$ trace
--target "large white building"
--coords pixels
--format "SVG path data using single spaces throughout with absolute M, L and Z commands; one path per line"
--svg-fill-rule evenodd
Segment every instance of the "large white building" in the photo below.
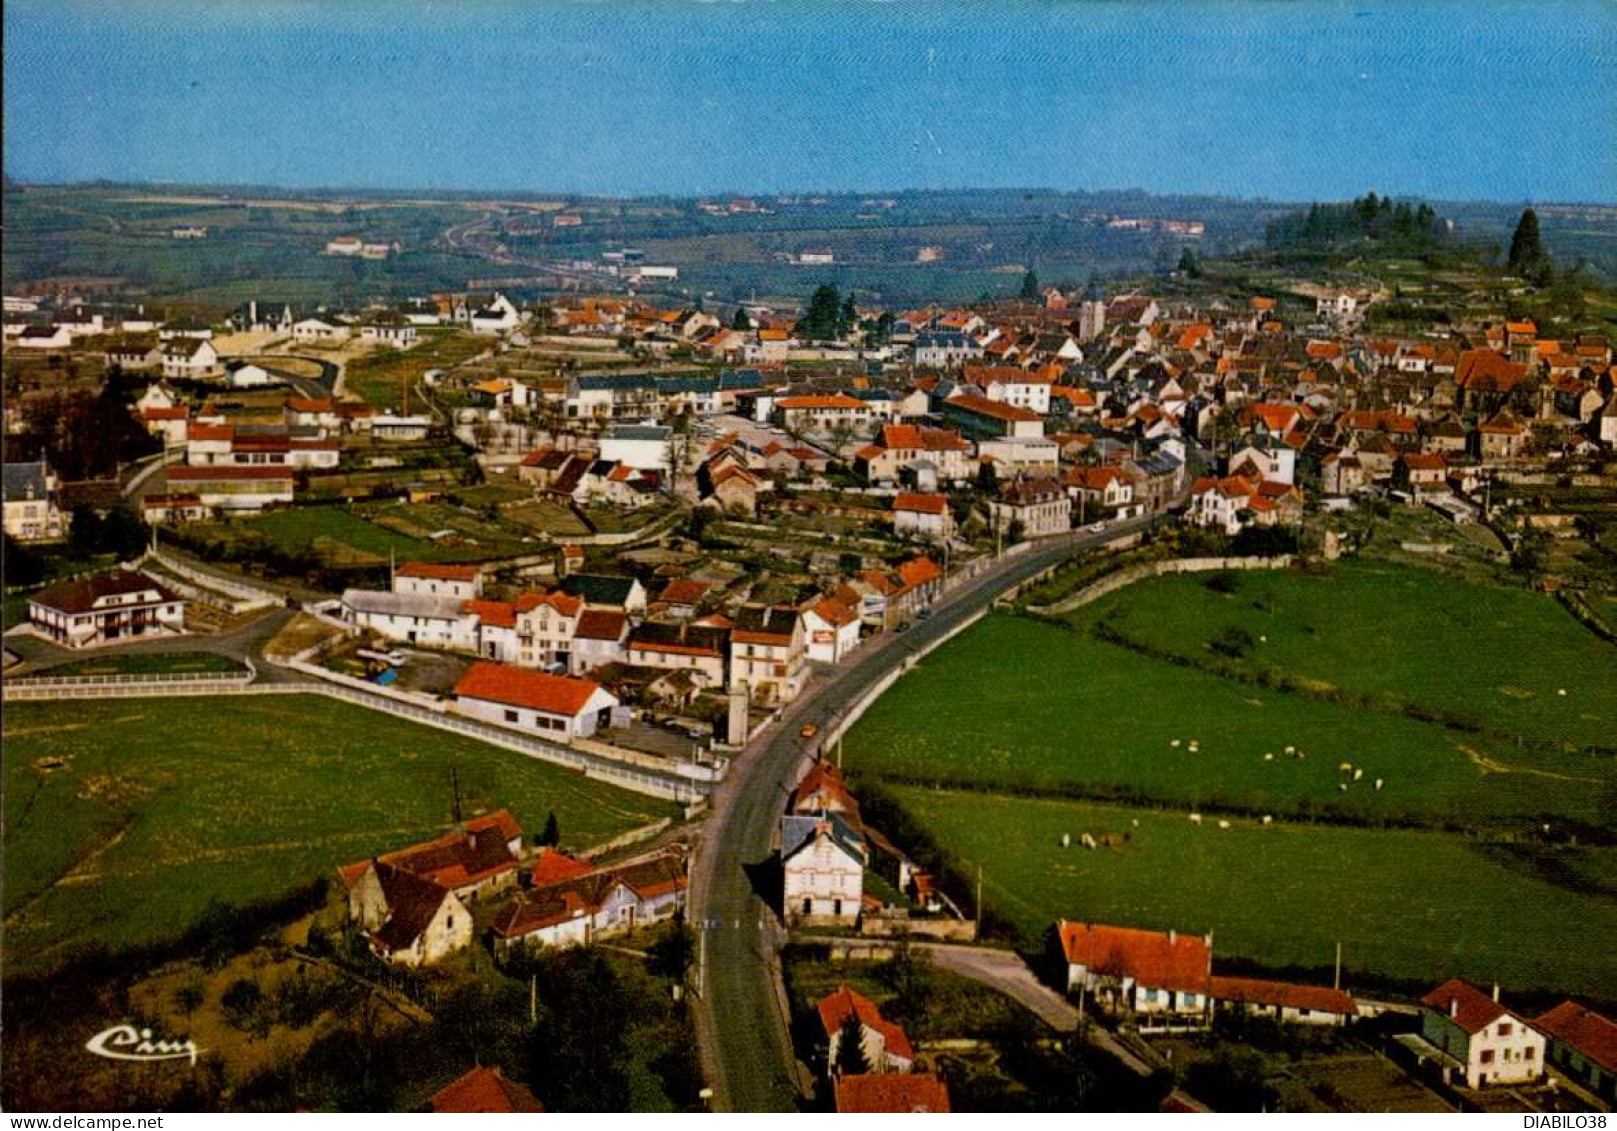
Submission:
M 184 633 L 185 600 L 142 572 L 118 569 L 52 585 L 30 598 L 29 619 L 35 631 L 65 647 L 77 648 Z
M 550 674 L 495 663 L 479 662 L 467 671 L 455 688 L 455 709 L 460 714 L 551 738 L 588 738 L 611 724 L 611 710 L 619 705 L 618 699 L 592 680 Z
M 1537 1080 L 1544 1070 L 1546 1039 L 1523 1018 L 1500 1004 L 1497 985 L 1491 997 L 1460 979 L 1451 979 L 1422 998 L 1420 1041 L 1427 1047 L 1419 1052 L 1433 1051 L 1445 1078 L 1458 1077 L 1467 1087 L 1478 1088 L 1495 1084 L 1523 1083 Z

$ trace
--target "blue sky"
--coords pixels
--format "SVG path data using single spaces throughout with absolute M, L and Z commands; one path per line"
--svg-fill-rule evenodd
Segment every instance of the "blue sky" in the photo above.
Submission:
M 151 0 L 6 0 L 4 168 L 21 179 L 115 178 L 369 188 L 394 187 L 673 194 L 1005 186 L 1125 188 L 1294 199 L 1342 198 L 1368 189 L 1445 198 L 1614 201 L 1617 193 L 1617 4 L 1438 0 L 1235 0 L 1150 4 L 1116 0 L 974 3 L 855 0 L 559 0 L 549 3 L 347 0 Z

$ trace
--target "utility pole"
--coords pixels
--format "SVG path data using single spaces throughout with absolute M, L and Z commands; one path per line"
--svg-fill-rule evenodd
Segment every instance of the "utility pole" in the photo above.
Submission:
M 535 1026 L 537 1023 L 537 1004 L 536 975 L 530 973 L 530 1026 Z
M 1333 989 L 1340 990 L 1341 967 L 1342 945 L 1340 941 L 1337 941 L 1335 949 L 1335 963 L 1333 981 Z
M 458 827 L 461 823 L 462 817 L 460 793 L 458 783 L 458 767 L 451 766 L 453 798 L 453 812 L 454 822 Z

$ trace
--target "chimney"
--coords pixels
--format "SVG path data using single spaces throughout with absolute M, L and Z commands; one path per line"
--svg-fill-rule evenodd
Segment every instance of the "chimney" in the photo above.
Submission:
M 1492 1000 L 1497 1004 L 1500 1000 L 1500 986 L 1498 982 L 1494 982 L 1492 986 Z
M 1452 995 L 1449 1000 L 1449 1015 L 1451 1019 L 1457 1017 L 1458 1007 L 1458 998 Z

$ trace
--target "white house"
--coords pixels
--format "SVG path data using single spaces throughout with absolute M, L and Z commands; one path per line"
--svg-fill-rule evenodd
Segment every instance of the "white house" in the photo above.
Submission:
M 1345 1025 L 1357 1016 L 1357 1006 L 1349 994 L 1334 988 L 1248 978 L 1213 976 L 1210 980 L 1210 994 L 1216 1009 L 1272 1018 L 1284 1023 L 1333 1026 Z
M 342 596 L 342 616 L 346 622 L 374 632 L 390 640 L 433 647 L 472 651 L 477 648 L 477 617 L 463 613 L 461 599 L 456 597 L 349 589 Z
M 861 1036 L 861 1047 L 871 1075 L 902 1075 L 910 1072 L 916 1058 L 913 1047 L 902 1027 L 884 1018 L 874 1004 L 862 995 L 844 985 L 817 1003 L 816 1008 L 827 1042 L 826 1064 L 830 1075 L 838 1075 L 842 1035 L 850 1014 L 858 1019 Z
M 65 647 L 78 648 L 151 637 L 184 634 L 185 600 L 142 572 L 118 569 L 74 580 L 55 583 L 34 595 L 29 601 L 29 619 L 36 631 Z
M 219 354 L 210 340 L 190 337 L 178 337 L 169 340 L 164 346 L 162 352 L 162 372 L 165 377 L 186 378 L 193 379 L 214 376 L 219 373 Z
M 349 325 L 329 315 L 315 315 L 296 321 L 291 328 L 294 341 L 305 342 L 325 340 L 338 341 L 347 340 L 353 331 Z
M 893 525 L 896 533 L 935 542 L 946 540 L 953 534 L 953 518 L 946 495 L 901 491 L 895 496 L 893 504 Z
M 619 705 L 619 700 L 594 681 L 529 670 L 495 663 L 480 662 L 472 666 L 455 687 L 455 711 L 468 717 L 557 738 L 588 738 L 610 724 L 612 709 Z
M 44 460 L 31 462 L 7 463 L 3 465 L 3 525 L 4 533 L 20 542 L 43 542 L 60 540 L 66 535 L 72 517 L 61 508 L 59 500 L 59 481 Z
M 817 814 L 789 814 L 782 819 L 782 861 L 784 877 L 784 909 L 789 924 L 817 926 L 856 924 L 861 910 L 863 873 L 868 863 L 868 849 L 863 836 L 847 814 L 827 811 Z
M 669 427 L 651 424 L 634 425 L 613 425 L 600 441 L 600 458 L 643 471 L 667 472 L 672 466 L 671 445 L 672 431 Z
M 1500 1004 L 1497 984 L 1491 997 L 1460 979 L 1451 979 L 1422 998 L 1420 1044 L 1416 1051 L 1437 1062 L 1445 1078 L 1458 1077 L 1467 1087 L 1478 1088 L 1493 1084 L 1523 1083 L 1537 1080 L 1544 1070 L 1546 1038 L 1525 1020 Z
M 483 571 L 480 566 L 414 562 L 405 562 L 393 571 L 392 589 L 394 593 L 450 597 L 466 601 L 482 596 Z
M 824 598 L 803 612 L 807 657 L 811 662 L 838 663 L 858 646 L 860 638 L 860 613 L 834 596 Z
M 670 847 L 608 868 L 599 868 L 551 849 L 534 861 L 530 886 L 501 908 L 491 927 L 496 952 L 503 954 L 517 946 L 531 947 L 588 945 L 598 939 L 670 919 L 683 909 L 687 882 L 685 856 L 679 849 Z
M 1211 964 L 1211 937 L 1062 920 L 1055 925 L 1059 960 L 1065 967 L 1064 987 L 1067 992 L 1085 994 L 1117 1011 L 1182 1020 L 1205 1020 L 1209 1007 Z

